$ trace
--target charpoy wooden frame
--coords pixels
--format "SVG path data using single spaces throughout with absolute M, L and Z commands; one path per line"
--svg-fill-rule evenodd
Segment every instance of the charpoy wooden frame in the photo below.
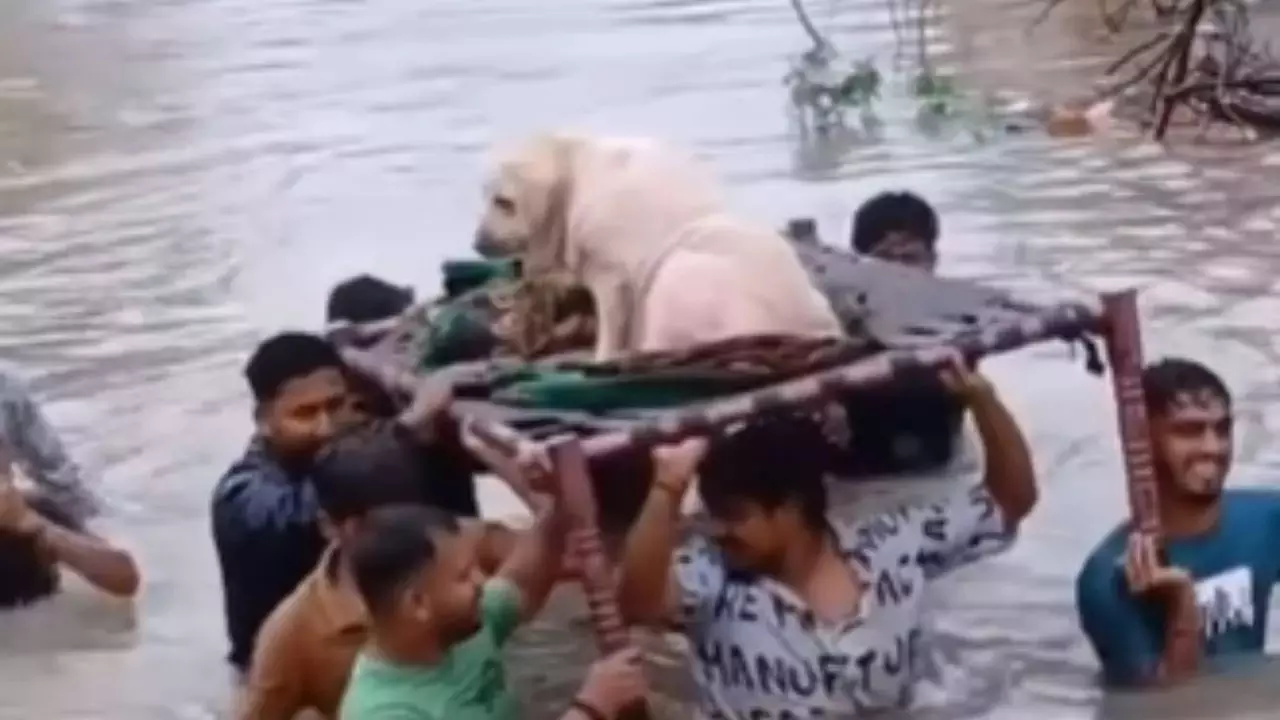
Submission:
M 969 357 L 992 355 L 1055 338 L 1075 339 L 1086 335 L 1101 336 L 1107 348 L 1124 457 L 1131 512 L 1135 525 L 1146 531 L 1159 532 L 1156 487 L 1145 401 L 1141 380 L 1142 348 L 1135 290 L 1102 295 L 1100 309 L 1080 304 L 1062 304 L 1031 312 L 1011 323 L 959 333 L 947 343 L 911 349 L 891 349 L 850 363 L 761 389 L 659 415 L 657 420 L 638 420 L 634 426 L 583 438 L 565 433 L 537 442 L 499 422 L 468 415 L 464 408 L 456 412 L 472 433 L 504 457 L 512 457 L 540 446 L 552 461 L 554 484 L 548 488 L 530 488 L 511 477 L 515 491 L 527 500 L 534 490 L 544 489 L 556 494 L 571 516 L 573 525 L 569 546 L 578 561 L 590 617 L 600 650 L 605 654 L 628 646 L 632 642 L 619 612 L 613 576 L 596 519 L 597 504 L 587 460 L 637 447 L 645 447 L 697 434 L 712 433 L 739 420 L 771 410 L 819 405 L 840 392 L 893 382 L 906 374 L 937 371 L 958 351 Z M 419 378 L 366 351 L 346 347 L 343 354 L 353 369 L 408 397 Z M 409 420 L 421 410 L 410 407 L 405 413 Z

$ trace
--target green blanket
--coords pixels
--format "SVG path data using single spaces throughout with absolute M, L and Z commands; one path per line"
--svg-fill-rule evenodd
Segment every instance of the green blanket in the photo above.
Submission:
M 519 263 L 514 260 L 499 259 L 497 260 L 451 260 L 443 262 L 442 271 L 445 299 L 456 299 L 473 291 L 489 286 L 494 283 L 513 280 L 519 277 Z
M 493 399 L 514 406 L 551 410 L 566 410 L 601 414 L 616 411 L 668 408 L 757 387 L 764 381 L 757 377 L 746 378 L 727 373 L 668 372 L 657 375 L 613 376 L 529 364 L 493 378 Z M 490 357 L 499 342 L 491 329 L 495 314 L 488 295 L 495 286 L 518 277 L 519 267 L 511 261 L 468 261 L 447 261 L 443 266 L 445 296 L 430 312 L 421 351 L 420 369 L 430 371 L 447 365 Z
M 664 409 L 681 406 L 759 387 L 765 383 L 761 378 L 701 373 L 666 373 L 659 375 L 601 376 L 578 371 L 532 366 L 528 366 L 495 379 L 493 399 L 501 404 L 544 410 L 563 410 L 600 414 L 621 411 Z
M 489 292 L 497 284 L 508 282 L 518 277 L 518 264 L 509 260 L 481 260 L 459 261 L 445 261 L 442 268 L 444 295 L 440 302 L 430 309 L 425 319 L 425 333 L 421 344 L 419 365 L 425 372 L 459 362 L 473 361 L 491 356 L 498 346 L 498 339 L 491 330 L 496 314 L 490 302 Z

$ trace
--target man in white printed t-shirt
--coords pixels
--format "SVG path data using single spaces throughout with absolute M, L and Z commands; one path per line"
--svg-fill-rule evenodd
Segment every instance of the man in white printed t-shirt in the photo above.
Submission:
M 823 467 L 829 452 L 808 420 L 796 417 L 757 421 L 730 432 L 710 445 L 700 438 L 654 450 L 655 472 L 649 497 L 626 542 L 618 598 L 627 621 L 658 626 L 677 622 L 690 638 L 702 717 L 711 719 L 774 720 L 857 717 L 866 712 L 898 707 L 908 703 L 920 660 L 921 623 L 929 582 L 949 571 L 1005 548 L 1036 501 L 1035 477 L 1024 436 L 988 383 L 958 359 L 944 379 L 970 406 L 985 452 L 985 472 L 981 485 L 959 489 L 940 502 L 904 508 L 846 524 L 829 520 Z M 711 528 L 707 537 L 696 537 L 682 548 L 673 562 L 680 502 L 695 472 Z

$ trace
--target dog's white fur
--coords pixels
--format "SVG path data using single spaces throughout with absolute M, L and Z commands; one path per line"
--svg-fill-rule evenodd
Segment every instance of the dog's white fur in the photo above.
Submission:
M 790 244 L 774 230 L 729 215 L 718 182 L 690 155 L 655 140 L 543 134 L 502 152 L 486 186 L 487 204 L 477 235 L 477 248 L 486 254 L 521 255 L 529 274 L 563 273 L 592 292 L 598 317 L 596 359 L 607 360 L 629 351 L 674 350 L 744 334 L 785 334 L 801 336 L 836 336 L 843 331 L 828 301 L 812 283 Z

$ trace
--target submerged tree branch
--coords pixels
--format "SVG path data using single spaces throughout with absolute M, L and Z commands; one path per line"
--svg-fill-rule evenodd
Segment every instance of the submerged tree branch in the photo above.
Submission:
M 1145 2 L 1162 27 L 1124 53 L 1105 72 L 1114 79 L 1103 93 L 1103 98 L 1134 96 L 1147 98 L 1140 120 L 1151 129 L 1154 139 L 1163 140 L 1179 111 L 1206 124 L 1219 121 L 1266 132 L 1280 129 L 1280 64 L 1267 52 L 1259 49 L 1250 28 L 1248 10 L 1243 0 L 1123 0 L 1119 8 L 1111 9 L 1105 0 L 1097 0 L 1104 27 L 1113 34 L 1123 30 L 1132 11 Z M 1066 0 L 1046 0 L 1045 8 L 1035 20 L 1037 25 Z

